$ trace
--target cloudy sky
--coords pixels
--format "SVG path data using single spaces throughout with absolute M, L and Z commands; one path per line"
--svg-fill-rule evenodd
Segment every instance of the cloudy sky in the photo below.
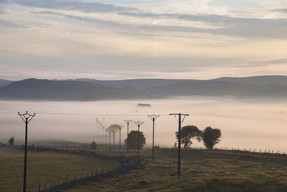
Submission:
M 31 77 L 53 79 L 80 78 L 110 79 L 153 78 L 174 78 L 207 79 L 225 76 L 282 75 L 287 75 L 287 0 L 165 0 L 40 0 L 0 0 L 0 79 L 18 80 Z

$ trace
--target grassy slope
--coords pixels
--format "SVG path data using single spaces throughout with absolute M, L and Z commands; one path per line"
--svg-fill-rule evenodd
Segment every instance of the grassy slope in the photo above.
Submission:
M 143 158 L 145 165 L 143 169 L 132 171 L 128 174 L 117 177 L 105 179 L 100 182 L 82 186 L 72 189 L 66 191 L 72 192 L 117 191 L 157 191 L 174 192 L 179 191 L 188 192 L 197 191 L 195 192 L 206 191 L 211 192 L 220 191 L 224 192 L 230 191 L 234 192 L 253 191 L 263 192 L 276 191 L 287 191 L 287 164 L 286 160 L 261 159 L 251 159 L 221 154 L 213 154 L 202 151 L 189 151 L 183 153 L 182 170 L 182 175 L 179 179 L 177 176 L 177 166 L 176 151 L 157 151 L 157 157 L 155 161 L 150 160 L 150 158 Z
M 37 191 L 39 184 L 47 184 L 47 188 L 51 182 L 65 181 L 67 173 L 70 179 L 74 178 L 74 176 L 80 177 L 82 173 L 84 175 L 91 174 L 92 170 L 93 171 L 104 169 L 118 165 L 118 162 L 114 161 L 101 160 L 90 157 L 71 154 L 62 153 L 44 152 L 28 152 L 28 157 L 27 189 L 33 191 Z M 13 191 L 22 190 L 23 180 L 23 159 L 24 155 L 23 151 L 0 151 L 0 191 L 7 192 Z

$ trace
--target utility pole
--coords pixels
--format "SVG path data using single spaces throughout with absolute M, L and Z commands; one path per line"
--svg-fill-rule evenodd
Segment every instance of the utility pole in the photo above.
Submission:
M 35 113 L 32 115 L 28 113 L 28 111 L 25 112 L 27 113 L 22 113 L 22 115 L 19 111 L 18 114 L 21 117 L 25 124 L 25 147 L 24 164 L 24 173 L 23 178 L 24 176 L 23 181 L 23 192 L 26 192 L 26 184 L 27 168 L 27 147 L 28 131 L 28 123 L 34 118 L 36 114 Z
M 123 127 L 119 127 L 119 150 L 121 150 L 121 128 Z
M 102 125 L 103 134 L 103 138 L 104 138 L 106 133 L 105 128 L 105 127 L 106 126 Z M 105 143 L 105 142 L 106 141 L 102 142 Z
M 154 134 L 155 124 L 155 120 L 161 115 L 157 115 L 153 114 L 154 115 L 147 115 L 153 122 L 153 134 L 152 149 L 152 160 L 154 160 Z
M 111 131 L 108 130 L 109 134 L 109 149 L 111 149 Z
M 137 121 L 139 122 L 134 122 L 138 127 L 138 149 L 137 154 L 139 158 L 139 153 L 140 143 L 139 139 L 140 133 L 140 126 L 145 122 L 143 122 Z
M 115 150 L 115 132 L 117 131 L 112 131 L 113 135 L 113 150 Z
M 129 124 L 133 121 L 131 120 L 125 120 L 123 121 L 127 123 L 127 141 L 126 139 L 127 144 L 126 142 L 127 148 L 127 153 L 128 151 L 128 140 L 129 128 Z
M 181 124 L 184 120 L 186 116 L 189 116 L 189 114 L 173 113 L 169 115 L 179 116 L 178 125 L 178 176 L 181 176 Z M 183 120 L 182 118 L 183 115 Z
M 108 131 L 109 130 L 105 129 L 105 136 L 106 140 L 105 144 L 108 145 Z

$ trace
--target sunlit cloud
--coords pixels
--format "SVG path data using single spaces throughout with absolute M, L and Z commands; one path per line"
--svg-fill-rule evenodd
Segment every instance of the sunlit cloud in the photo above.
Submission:
M 284 52 L 287 48 L 287 17 L 282 16 L 285 9 L 283 1 L 275 2 L 265 0 L 261 2 L 240 0 L 241 3 L 229 0 L 179 1 L 172 0 L 162 1 L 143 1 L 115 0 L 103 3 L 102 1 L 62 1 L 56 0 L 48 1 L 40 0 L 2 1 L 0 11 L 0 43 L 5 46 L 0 46 L 0 58 L 1 66 L 7 72 L 1 71 L 2 78 L 16 79 L 29 77 L 36 74 L 37 77 L 54 78 L 58 75 L 62 78 L 78 78 L 82 77 L 111 79 L 160 77 L 185 78 L 197 78 L 204 79 L 223 76 L 239 76 L 273 74 L 286 74 L 285 61 L 286 57 Z M 25 69 L 25 73 L 17 72 Z

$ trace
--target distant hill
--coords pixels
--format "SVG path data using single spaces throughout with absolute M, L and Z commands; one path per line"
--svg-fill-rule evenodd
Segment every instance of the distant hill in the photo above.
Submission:
M 254 98 L 268 97 L 275 98 L 285 98 L 287 95 L 287 76 L 259 76 L 255 77 L 244 77 L 240 78 L 226 77 L 211 80 L 163 79 L 144 79 L 103 81 L 90 79 L 62 80 L 53 80 L 29 79 L 7 83 L 6 86 L 0 87 L 0 99 L 25 100 L 57 100 L 61 101 L 68 100 L 82 101 L 101 100 L 134 99 L 143 99 L 164 98 L 178 96 L 208 96 L 221 97 Z
M 253 76 L 249 77 L 226 77 L 215 79 L 218 81 L 224 81 L 241 83 L 246 84 L 251 84 L 265 86 L 273 86 L 271 85 L 286 87 L 287 85 L 287 76 Z
M 273 78 L 268 77 L 264 78 L 264 77 L 254 77 L 250 78 L 223 78 L 211 80 L 196 80 L 177 82 L 167 85 L 148 88 L 148 91 L 154 94 L 160 95 L 179 96 L 221 96 L 225 96 L 241 98 L 252 97 L 278 97 L 282 98 L 287 96 L 287 77 L 271 77 Z
M 88 82 L 84 82 L 72 80 L 60 80 L 62 81 L 54 80 L 25 79 L 27 80 L 17 81 L 12 83 L 0 89 L 0 98 L 4 99 L 21 100 L 77 100 L 81 101 L 88 100 L 99 100 L 135 98 L 139 95 L 133 90 L 123 88 L 119 88 Z
M 4 80 L 0 79 L 0 88 L 4 87 L 12 83 L 14 81 Z

